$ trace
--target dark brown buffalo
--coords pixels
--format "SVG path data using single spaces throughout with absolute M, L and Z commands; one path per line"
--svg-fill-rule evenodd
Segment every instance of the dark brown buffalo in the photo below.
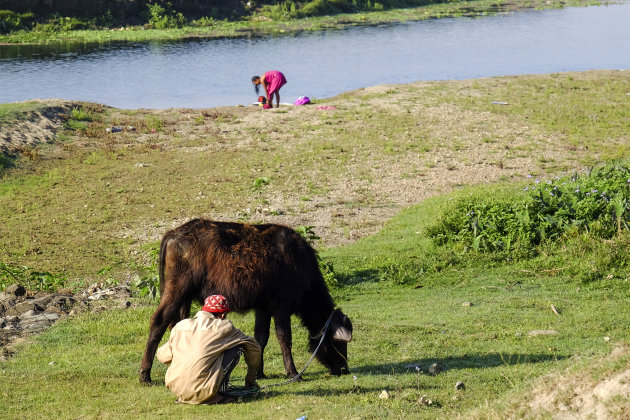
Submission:
M 319 341 L 320 333 L 331 316 L 330 326 L 316 357 L 333 375 L 348 374 L 347 355 L 347 344 L 352 338 L 352 325 L 347 316 L 337 309 L 321 275 L 315 251 L 298 233 L 288 227 L 272 224 L 252 225 L 196 219 L 164 234 L 161 244 L 159 258 L 159 269 L 161 300 L 151 319 L 149 335 L 140 371 L 140 382 L 151 382 L 150 373 L 156 349 L 167 328 L 190 315 L 190 307 L 193 299 L 201 303 L 208 295 L 219 294 L 226 296 L 232 310 L 239 312 L 255 310 L 255 338 L 264 350 L 269 338 L 270 321 L 273 316 L 287 376 L 292 377 L 298 375 L 291 353 L 292 340 L 290 316 L 296 314 L 310 333 L 310 350 L 314 350 Z M 258 375 L 264 376 L 262 363 Z

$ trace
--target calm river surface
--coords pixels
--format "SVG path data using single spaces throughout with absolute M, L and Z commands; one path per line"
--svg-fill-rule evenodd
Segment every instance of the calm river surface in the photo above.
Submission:
M 526 12 L 472 19 L 468 18 L 447 19 L 255 39 L 195 40 L 179 42 L 121 43 L 100 46 L 66 45 L 56 50 L 38 46 L 0 46 L 0 102 L 11 102 L 39 98 L 56 98 L 91 101 L 122 108 L 207 107 L 253 103 L 256 99 L 250 76 L 277 68 L 285 73 L 289 83 L 281 90 L 281 102 L 293 102 L 300 94 L 316 98 L 330 97 L 349 90 L 385 83 L 405 83 L 420 80 L 465 79 L 492 76 L 602 69 L 630 69 L 630 2 L 619 5 Z

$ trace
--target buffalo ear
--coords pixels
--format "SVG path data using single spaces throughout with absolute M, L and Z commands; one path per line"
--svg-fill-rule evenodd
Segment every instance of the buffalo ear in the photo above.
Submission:
M 350 342 L 352 339 L 352 330 L 345 327 L 339 324 L 331 325 L 332 331 L 332 339 L 337 341 L 346 342 Z

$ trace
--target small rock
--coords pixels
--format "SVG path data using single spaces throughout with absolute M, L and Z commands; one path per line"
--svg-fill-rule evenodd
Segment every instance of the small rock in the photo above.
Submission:
M 44 313 L 49 314 L 54 314 L 61 315 L 62 313 L 61 309 L 59 307 L 50 305 L 52 306 L 48 306 L 45 310 Z
M 57 293 L 61 295 L 72 296 L 73 294 L 73 289 L 71 288 L 62 288 L 57 291 Z
M 604 336 L 604 341 L 608 342 L 611 341 L 611 338 L 607 336 L 605 338 Z
M 558 333 L 557 331 L 553 330 L 533 330 L 528 332 L 528 336 L 532 337 L 537 336 L 557 335 Z
M 422 405 L 429 406 L 433 405 L 433 401 L 430 399 L 425 395 L 423 395 L 418 399 L 418 403 Z
M 465 384 L 463 382 L 459 381 L 455 384 L 455 389 L 458 390 L 464 390 L 465 388 Z
M 442 371 L 442 367 L 436 362 L 437 363 L 433 363 L 429 368 L 428 371 L 430 375 L 435 375 Z
M 68 314 L 68 316 L 72 316 L 71 317 L 76 315 L 76 311 L 75 310 L 71 310 Z
M 463 302 L 462 305 L 462 307 L 470 307 L 474 305 L 470 302 Z
M 383 389 L 379 396 L 380 399 L 389 399 L 390 397 L 390 395 L 388 391 Z
M 47 365 L 52 366 L 56 364 L 56 362 L 52 361 Z
M 130 307 L 131 306 L 131 302 L 127 301 L 123 301 L 120 303 L 120 307 L 124 309 L 126 309 Z
M 33 300 L 32 301 L 33 304 L 38 306 L 42 308 L 46 308 L 48 305 L 53 299 L 54 295 L 46 295 L 48 296 L 39 297 Z
M 18 284 L 13 284 L 9 286 L 5 289 L 6 294 L 7 293 L 12 294 L 16 296 L 22 296 L 26 294 L 26 290 L 22 285 Z
M 0 328 L 5 328 L 6 324 L 6 322 L 4 318 L 0 318 Z
M 38 314 L 39 313 L 35 310 L 31 309 L 20 314 L 19 317 L 20 321 L 28 320 L 33 318 L 37 316 Z
M 32 301 L 26 301 L 18 303 L 14 306 L 14 310 L 20 315 L 30 311 L 37 312 L 43 310 L 43 307 L 37 305 Z

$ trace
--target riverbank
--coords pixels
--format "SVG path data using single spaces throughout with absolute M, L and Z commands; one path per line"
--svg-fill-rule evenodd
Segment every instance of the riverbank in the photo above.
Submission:
M 0 260 L 95 283 L 102 280 L 101 270 L 115 277 L 130 278 L 152 258 L 150 251 L 165 230 L 195 216 L 254 222 L 275 222 L 296 226 L 313 226 L 325 248 L 346 244 L 378 231 L 386 220 L 406 206 L 465 185 L 525 181 L 528 175 L 547 176 L 628 155 L 630 146 L 626 117 L 629 113 L 627 95 L 628 71 L 604 71 L 440 82 L 420 82 L 407 85 L 383 85 L 357 90 L 307 106 L 283 107 L 264 112 L 255 106 L 202 109 L 122 110 L 95 104 L 58 101 L 0 105 L 0 140 L 5 154 L 0 201 Z M 39 139 L 47 144 L 34 146 Z
M 421 7 L 372 12 L 344 14 L 296 19 L 275 18 L 263 12 L 255 14 L 243 21 L 211 20 L 203 26 L 186 26 L 179 28 L 157 29 L 148 29 L 143 26 L 125 26 L 92 30 L 64 30 L 51 28 L 44 31 L 18 31 L 0 36 L 0 44 L 32 44 L 56 42 L 76 42 L 97 43 L 121 41 L 136 42 L 155 40 L 171 40 L 195 38 L 238 38 L 274 35 L 285 35 L 308 31 L 337 30 L 355 26 L 381 25 L 394 24 L 407 21 L 461 17 L 475 17 L 533 9 L 546 9 L 598 5 L 603 3 L 590 0 L 525 0 L 503 1 L 479 0 L 450 2 L 443 4 L 432 4 Z M 612 4 L 616 2 L 607 2 L 603 4 Z

